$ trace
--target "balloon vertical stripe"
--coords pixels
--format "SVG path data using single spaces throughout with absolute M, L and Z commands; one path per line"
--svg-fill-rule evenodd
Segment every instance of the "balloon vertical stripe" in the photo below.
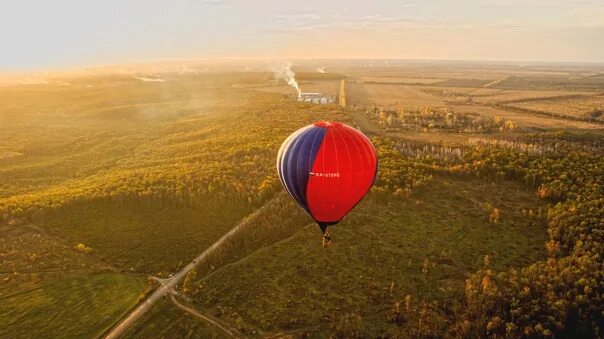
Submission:
M 375 149 L 368 138 L 357 130 L 349 126 L 335 122 L 319 122 L 300 129 L 287 138 L 280 148 L 277 158 L 277 170 L 281 182 L 293 199 L 320 224 L 334 224 L 338 222 L 362 199 L 372 186 L 377 172 L 377 157 Z

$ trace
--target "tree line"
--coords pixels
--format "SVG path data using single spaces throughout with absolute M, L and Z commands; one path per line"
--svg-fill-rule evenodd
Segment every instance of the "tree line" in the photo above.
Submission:
M 604 159 L 601 155 L 602 149 L 590 138 L 575 137 L 558 133 L 544 133 L 538 136 L 528 135 L 513 141 L 473 141 L 458 150 L 420 145 L 413 147 L 406 141 L 385 140 L 377 143 L 401 149 L 404 155 L 395 165 L 388 164 L 382 175 L 396 177 L 381 180 L 387 184 L 395 183 L 404 187 L 408 175 L 418 169 L 422 175 L 435 172 L 476 177 L 491 180 L 501 179 L 519 181 L 534 189 L 538 196 L 549 201 L 552 206 L 547 213 L 549 237 L 545 245 L 548 255 L 547 259 L 522 268 L 496 272 L 490 267 L 490 258 L 485 258 L 484 267 L 475 273 L 466 282 L 465 299 L 455 310 L 444 310 L 434 302 L 424 301 L 416 305 L 406 301 L 397 302 L 391 314 L 391 322 L 404 320 L 410 324 L 410 333 L 419 336 L 439 336 L 445 333 L 460 337 L 601 337 L 604 323 L 604 215 Z M 405 166 L 414 159 L 421 162 L 404 171 L 390 169 Z M 409 158 L 409 149 L 414 149 L 415 155 Z

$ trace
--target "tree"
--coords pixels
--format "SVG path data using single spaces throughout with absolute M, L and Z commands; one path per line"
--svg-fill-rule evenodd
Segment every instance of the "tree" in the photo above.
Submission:
M 183 293 L 188 294 L 194 293 L 194 284 L 197 277 L 197 273 L 196 269 L 192 269 L 194 270 L 189 271 L 186 276 L 183 284 L 183 288 L 182 289 Z

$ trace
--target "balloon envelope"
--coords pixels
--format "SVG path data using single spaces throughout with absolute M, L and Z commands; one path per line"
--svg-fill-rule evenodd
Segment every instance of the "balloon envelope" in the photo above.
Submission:
M 295 132 L 287 138 L 280 148 L 277 159 L 277 169 L 281 182 L 288 192 L 313 218 L 324 229 L 325 225 L 332 225 L 338 222 L 362 199 L 372 186 L 377 172 L 377 155 L 374 147 L 368 138 L 359 131 L 347 125 L 335 122 L 318 122 L 302 128 Z

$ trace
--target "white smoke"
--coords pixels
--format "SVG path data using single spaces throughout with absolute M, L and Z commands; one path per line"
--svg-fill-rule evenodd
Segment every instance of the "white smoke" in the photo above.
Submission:
M 161 78 L 157 77 L 152 78 L 148 77 L 139 77 L 135 76 L 132 78 L 145 82 L 165 82 L 165 80 Z
M 302 97 L 301 96 L 301 91 L 298 83 L 295 78 L 295 73 L 291 70 L 292 63 L 288 61 L 279 61 L 274 63 L 271 67 L 275 78 L 283 80 L 289 85 L 293 87 L 297 92 L 298 98 Z
M 71 83 L 59 80 L 54 80 L 41 77 L 33 76 L 35 77 L 28 77 L 18 80 L 18 83 L 22 85 L 54 85 L 67 86 L 71 86 Z
M 317 67 L 316 70 L 318 73 L 325 73 L 325 67 L 323 66 L 321 67 Z

